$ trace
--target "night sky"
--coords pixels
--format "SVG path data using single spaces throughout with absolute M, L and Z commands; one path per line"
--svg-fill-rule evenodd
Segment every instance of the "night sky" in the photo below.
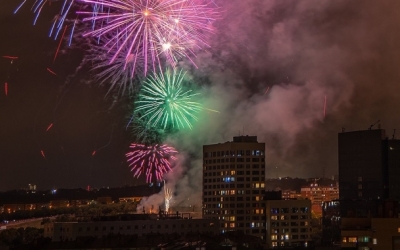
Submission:
M 210 49 L 199 52 L 196 59 L 197 69 L 184 60 L 180 64 L 198 84 L 205 107 L 220 110 L 219 114 L 205 112 L 192 131 L 184 131 L 169 137 L 167 141 L 177 147 L 182 154 L 174 172 L 166 176 L 182 201 L 191 193 L 199 194 L 201 183 L 201 145 L 228 141 L 240 134 L 257 135 L 259 141 L 266 143 L 267 177 L 289 176 L 294 177 L 329 177 L 337 172 L 337 134 L 344 127 L 346 131 L 363 130 L 378 121 L 391 137 L 395 128 L 399 129 L 397 138 L 400 138 L 400 70 L 400 2 L 393 0 L 374 1 L 322 0 L 282 1 L 278 0 L 222 0 L 217 2 L 221 16 L 214 24 L 215 32 L 210 38 Z M 63 49 L 53 64 L 53 59 L 58 42 L 46 37 L 53 16 L 52 9 L 43 12 L 36 26 L 32 26 L 33 16 L 28 5 L 16 15 L 12 14 L 19 1 L 3 3 L 0 13 L 0 55 L 11 55 L 20 57 L 11 64 L 10 59 L 0 58 L 0 79 L 9 83 L 8 97 L 0 91 L 0 190 L 27 187 L 27 183 L 36 183 L 40 189 L 57 187 L 114 186 L 143 183 L 131 176 L 124 156 L 133 137 L 125 128 L 127 122 L 128 102 L 124 99 L 112 106 L 113 99 L 105 96 L 107 89 L 87 80 L 91 75 L 84 68 L 76 71 L 84 54 L 79 48 Z M 51 68 L 58 76 L 52 74 L 45 69 Z M 324 113 L 325 95 L 327 101 L 325 118 Z M 54 127 L 45 132 L 52 122 Z

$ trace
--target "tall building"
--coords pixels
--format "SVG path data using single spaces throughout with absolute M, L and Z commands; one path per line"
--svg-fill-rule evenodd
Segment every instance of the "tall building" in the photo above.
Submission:
M 400 175 L 400 141 L 393 138 L 389 139 L 386 135 L 384 129 L 375 129 L 362 131 L 344 132 L 338 134 L 339 172 L 339 196 L 340 200 L 351 200 L 355 199 L 368 200 L 395 199 L 400 200 L 400 183 L 398 179 Z
M 210 219 L 216 219 L 220 221 L 220 227 L 222 232 L 233 231 L 240 231 L 244 233 L 263 238 L 265 237 L 265 217 L 264 206 L 261 201 L 265 192 L 265 143 L 259 143 L 256 136 L 239 136 L 233 138 L 233 142 L 228 142 L 203 146 L 203 218 Z

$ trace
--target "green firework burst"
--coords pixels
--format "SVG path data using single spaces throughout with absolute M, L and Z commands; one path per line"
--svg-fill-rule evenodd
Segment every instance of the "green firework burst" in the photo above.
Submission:
M 185 73 L 181 71 L 177 72 L 176 70 L 168 70 L 164 73 L 155 73 L 146 79 L 139 93 L 139 98 L 135 103 L 136 107 L 134 113 L 143 120 L 146 120 L 148 125 L 166 130 L 167 129 L 182 129 L 187 127 L 192 129 L 192 121 L 197 119 L 196 115 L 202 108 L 200 103 L 192 101 L 192 98 L 199 93 L 193 93 L 192 90 L 186 90 L 183 85 Z

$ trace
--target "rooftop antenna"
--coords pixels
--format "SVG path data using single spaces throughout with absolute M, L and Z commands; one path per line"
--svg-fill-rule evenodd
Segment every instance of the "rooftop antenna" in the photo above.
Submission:
M 371 126 L 367 129 L 370 130 L 374 127 L 372 126 L 374 126 L 381 121 L 379 120 L 374 123 L 375 124 L 369 125 Z
M 394 129 L 392 137 L 393 141 L 395 138 L 396 129 Z

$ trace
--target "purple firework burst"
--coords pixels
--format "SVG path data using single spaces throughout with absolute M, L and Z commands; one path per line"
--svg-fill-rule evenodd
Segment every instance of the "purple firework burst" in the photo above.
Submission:
M 155 179 L 159 181 L 163 180 L 163 174 L 171 170 L 171 160 L 176 160 L 175 154 L 178 152 L 173 148 L 165 144 L 161 145 L 157 144 L 148 146 L 143 144 L 138 144 L 132 143 L 130 146 L 131 151 L 126 154 L 127 162 L 128 162 L 134 177 L 138 177 L 142 174 L 146 174 L 146 182 L 150 183 Z
M 209 7 L 209 3 L 190 0 L 78 0 L 81 2 L 93 5 L 93 12 L 77 12 L 87 16 L 83 21 L 91 21 L 93 29 L 84 35 L 100 38 L 105 37 L 107 41 L 104 46 L 113 53 L 110 59 L 111 64 L 121 53 L 126 57 L 133 55 L 137 55 L 144 59 L 143 67 L 145 75 L 148 70 L 148 65 L 154 69 L 164 61 L 175 67 L 178 60 L 183 57 L 189 58 L 194 55 L 195 49 L 208 46 L 205 40 L 205 35 L 212 31 L 211 25 L 212 17 L 215 13 L 214 8 Z

